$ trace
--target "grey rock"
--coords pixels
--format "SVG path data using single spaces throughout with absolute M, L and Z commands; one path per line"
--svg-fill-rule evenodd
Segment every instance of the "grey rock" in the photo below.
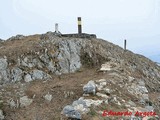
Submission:
M 142 105 L 145 105 L 146 103 L 147 102 L 143 99 L 140 99 L 139 103 Z
M 35 60 L 37 59 L 33 59 L 32 56 L 26 56 L 26 57 L 18 62 L 21 63 L 21 65 L 26 67 L 31 68 L 35 67 L 36 65 L 39 66 L 36 64 L 40 63 Z
M 144 86 L 137 86 L 140 92 L 143 93 L 148 93 L 148 91 L 146 87 Z
M 81 104 L 86 107 L 86 102 L 82 99 L 84 98 L 79 98 L 79 100 L 74 101 L 72 104 L 72 106 L 76 106 L 80 104 Z
M 107 85 L 107 82 L 100 82 L 100 86 L 104 86 L 103 87 Z
M 105 88 L 103 89 L 105 93 L 110 95 L 111 94 L 111 90 L 107 88 Z
M 88 99 L 84 99 L 85 102 L 88 108 L 89 107 L 92 105 L 97 106 L 101 105 L 104 101 L 105 100 L 96 100 Z
M 88 105 L 87 107 L 86 103 L 83 98 L 79 98 L 79 99 L 73 102 L 72 105 L 74 108 L 76 110 L 83 114 L 87 113 L 89 110 Z
M 0 58 L 0 71 L 5 70 L 6 70 L 8 65 L 7 60 L 8 59 Z
M 91 93 L 95 95 L 96 91 L 96 83 L 95 85 L 94 81 L 90 81 L 85 85 L 84 85 L 83 89 L 84 93 L 89 94 Z
M 22 66 L 28 67 L 28 64 L 23 61 L 21 63 Z
M 104 89 L 102 85 L 97 85 L 96 83 L 97 90 L 98 90 L 100 91 Z
M 83 114 L 88 113 L 89 109 L 90 108 L 85 107 L 83 104 L 79 104 L 76 106 L 74 106 L 74 109 L 78 111 Z
M 32 66 L 35 67 L 37 66 L 39 68 L 43 68 L 44 64 L 38 59 L 36 58 L 32 60 Z
M 28 96 L 24 96 L 20 98 L 20 107 L 26 107 L 30 105 L 33 101 L 32 99 L 28 98 Z
M 42 62 L 47 65 L 50 61 L 49 58 L 48 54 L 44 53 L 46 54 L 39 55 L 41 56 L 39 57 Z
M 50 75 L 40 70 L 34 70 L 31 72 L 31 76 L 33 80 L 39 79 L 40 80 L 44 80 L 42 79 L 46 80 L 44 79 L 50 79 L 52 77 Z
M 16 104 L 14 100 L 12 98 L 9 102 L 9 105 L 11 109 L 16 108 Z
M 68 117 L 76 119 L 81 119 L 81 115 L 79 111 L 75 110 L 73 106 L 69 105 L 68 105 L 64 107 L 62 113 Z
M 0 70 L 0 84 L 4 84 L 10 82 L 11 82 L 10 75 L 10 70 L 8 69 L 4 70 Z
M 128 78 L 129 82 L 132 82 L 135 78 L 130 76 Z
M 44 75 L 44 72 L 39 70 L 33 70 L 32 77 L 34 79 L 43 79 Z
M 30 63 L 28 63 L 28 67 L 30 68 L 34 67 L 34 64 Z
M 13 82 L 22 80 L 23 72 L 20 68 L 15 67 L 15 69 L 14 67 L 11 71 L 12 80 Z
M 149 98 L 148 94 L 142 94 L 142 98 L 145 100 L 149 100 Z
M 98 106 L 102 104 L 104 100 L 95 100 L 89 99 L 85 99 L 82 97 L 80 97 L 80 98 L 72 103 L 72 106 L 75 107 L 81 105 L 83 105 L 83 111 L 82 109 L 78 111 L 85 113 L 89 112 L 88 111 L 88 108 L 92 106 L 90 105 Z M 81 106 L 81 108 L 82 108 L 82 107 Z
M 53 97 L 52 95 L 48 93 L 48 94 L 45 95 L 44 98 L 46 101 L 51 102 L 51 101 Z
M 145 82 L 143 80 L 139 80 L 141 81 L 138 81 L 140 86 L 145 86 Z
M 47 69 L 48 67 L 48 71 L 49 70 L 53 73 L 55 73 L 56 69 L 56 68 L 51 60 L 48 64 Z
M 140 95 L 145 94 L 149 93 L 148 92 L 147 88 L 145 86 L 141 86 L 138 84 L 133 83 L 132 85 L 127 87 L 128 91 L 132 94 Z
M 4 118 L 3 112 L 4 111 L 0 110 L 0 120 L 4 120 L 5 116 Z
M 24 76 L 24 81 L 27 82 L 33 81 L 32 80 L 32 78 L 30 74 L 28 74 Z
M 145 106 L 145 109 L 147 109 L 147 111 L 154 111 L 154 107 L 152 106 Z
M 76 44 L 78 43 L 74 41 L 68 41 L 64 40 L 60 42 L 59 45 L 59 52 L 60 50 L 58 57 L 57 57 L 59 61 L 59 63 L 61 70 L 60 68 L 61 73 L 67 73 L 74 72 L 79 69 L 82 65 L 81 66 L 80 56 L 80 52 L 81 46 Z

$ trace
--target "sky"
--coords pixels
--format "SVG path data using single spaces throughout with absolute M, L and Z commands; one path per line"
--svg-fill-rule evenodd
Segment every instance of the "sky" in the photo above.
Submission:
M 77 17 L 82 17 L 83 33 L 92 33 L 96 34 L 98 38 L 102 38 L 108 41 L 123 47 L 123 42 L 125 38 L 127 41 L 127 49 L 128 49 L 136 53 L 142 54 L 148 57 L 156 55 L 160 55 L 160 51 L 159 47 L 160 41 L 160 0 L 0 0 L 0 38 L 5 40 L 12 36 L 19 34 L 27 35 L 36 34 L 40 34 L 55 30 L 55 23 L 59 23 L 59 31 L 62 33 L 77 33 Z

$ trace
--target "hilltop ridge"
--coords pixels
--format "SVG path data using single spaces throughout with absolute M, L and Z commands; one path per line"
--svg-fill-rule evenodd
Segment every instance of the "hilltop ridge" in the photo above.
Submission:
M 83 96 L 83 89 L 82 85 L 85 85 L 88 81 L 93 80 L 97 86 L 101 83 L 97 80 L 104 79 L 105 85 L 101 86 L 103 89 L 96 88 L 97 90 L 95 96 L 87 96 L 90 98 L 99 99 L 105 101 L 109 99 L 114 98 L 111 103 L 106 103 L 105 106 L 111 107 L 108 109 L 127 110 L 132 110 L 133 105 L 139 111 L 138 107 L 144 108 L 147 110 L 146 106 L 153 107 L 157 114 L 159 114 L 160 106 L 159 102 L 160 92 L 160 67 L 155 63 L 149 59 L 141 55 L 135 54 L 132 52 L 124 49 L 105 40 L 99 39 L 92 36 L 92 37 L 60 36 L 48 31 L 47 34 L 26 36 L 20 35 L 12 37 L 7 40 L 2 42 L 0 40 L 0 84 L 1 92 L 0 97 L 3 102 L 3 106 L 1 108 L 4 112 L 5 119 L 30 119 L 44 119 L 48 120 L 52 119 L 59 119 L 62 117 L 60 114 L 64 107 Z M 93 117 L 91 114 L 93 108 L 89 107 L 90 111 L 81 116 L 84 119 L 93 119 L 98 117 L 103 118 L 101 114 L 99 114 L 100 108 L 95 108 Z M 21 108 L 22 98 L 30 101 Z M 105 93 L 103 90 L 107 88 L 113 92 Z M 107 98 L 103 98 L 103 95 L 97 95 L 97 92 L 107 95 Z M 117 105 L 117 100 L 112 96 L 115 96 L 121 104 Z M 106 70 L 100 70 L 104 65 Z M 45 99 L 49 99 L 49 102 L 45 102 Z M 129 100 L 131 105 L 127 107 Z M 40 106 L 44 109 L 38 110 Z M 29 98 L 23 98 L 25 95 Z M 116 104 L 112 106 L 112 102 Z M 126 102 L 122 102 L 124 99 Z M 28 114 L 32 114 L 29 117 Z

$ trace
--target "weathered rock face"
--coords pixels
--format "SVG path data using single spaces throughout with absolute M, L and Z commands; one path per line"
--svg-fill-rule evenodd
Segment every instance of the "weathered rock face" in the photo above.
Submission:
M 61 71 L 59 72 L 65 73 L 74 72 L 81 67 L 82 63 L 81 65 L 80 57 L 80 53 L 82 46 L 78 45 L 78 43 L 77 42 L 64 40 L 65 41 L 60 42 L 59 45 L 59 54 L 57 58 L 59 60 L 59 64 L 60 68 L 64 68 L 59 70 Z

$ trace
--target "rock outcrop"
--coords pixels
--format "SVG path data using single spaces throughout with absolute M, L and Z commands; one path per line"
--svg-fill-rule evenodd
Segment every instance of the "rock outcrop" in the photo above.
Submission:
M 139 77 L 145 78 L 145 82 L 149 89 L 153 91 L 159 91 L 159 86 L 157 86 L 160 82 L 160 81 L 156 79 L 160 77 L 159 71 L 160 67 L 148 59 L 140 55 L 136 55 L 129 51 L 125 51 L 121 48 L 103 40 L 99 39 L 74 38 L 66 37 L 60 37 L 53 34 L 55 33 L 47 32 L 49 33 L 36 37 L 36 40 L 32 41 L 31 39 L 34 39 L 34 37 L 30 37 L 20 36 L 14 37 L 14 41 L 9 39 L 7 42 L 14 42 L 15 46 L 17 42 L 23 41 L 27 44 L 33 44 L 30 48 L 26 48 L 22 46 L 11 47 L 9 52 L 7 44 L 2 46 L 4 50 L 0 53 L 0 82 L 1 84 L 5 83 L 10 82 L 20 81 L 25 78 L 25 81 L 31 81 L 37 79 L 47 79 L 51 78 L 49 75 L 50 73 L 60 75 L 64 73 L 71 73 L 76 71 L 83 66 L 90 67 L 98 66 L 102 65 L 101 71 L 105 70 L 107 71 L 114 70 L 116 65 L 120 64 L 122 68 L 118 67 L 123 71 L 128 71 L 129 74 Z M 14 54 L 14 59 L 13 57 Z M 28 39 L 28 43 L 27 42 Z

